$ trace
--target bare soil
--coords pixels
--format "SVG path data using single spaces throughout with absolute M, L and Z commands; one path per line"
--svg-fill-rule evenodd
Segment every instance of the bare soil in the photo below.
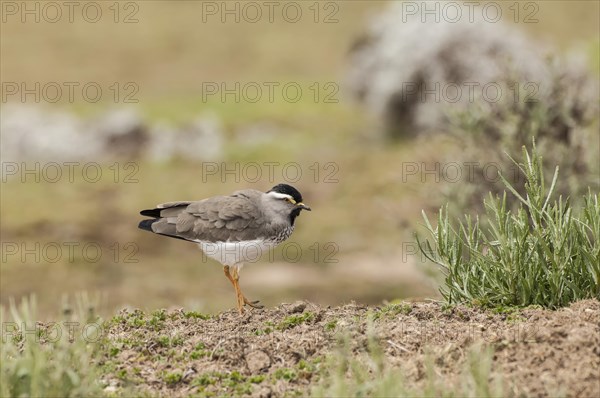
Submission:
M 309 395 L 312 387 L 321 380 L 329 357 L 336 352 L 341 336 L 347 336 L 350 351 L 356 356 L 368 349 L 368 334 L 374 335 L 382 348 L 388 366 L 400 368 L 408 384 L 417 387 L 426 382 L 426 361 L 433 359 L 436 374 L 449 385 L 459 382 L 469 348 L 482 343 L 494 348 L 492 377 L 501 377 L 505 396 L 545 396 L 600 397 L 600 301 L 586 300 L 556 311 L 531 308 L 520 310 L 492 311 L 466 307 L 449 307 L 437 302 L 412 302 L 376 307 L 350 304 L 335 308 L 323 307 L 306 302 L 283 304 L 274 308 L 248 311 L 243 317 L 233 310 L 211 316 L 180 310 L 145 313 L 138 311 L 123 311 L 109 323 L 106 356 L 101 360 L 107 392 L 130 388 L 164 396 L 280 396 Z

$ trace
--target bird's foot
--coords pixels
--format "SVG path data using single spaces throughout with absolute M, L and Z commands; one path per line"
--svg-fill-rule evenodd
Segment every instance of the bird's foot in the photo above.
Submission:
M 250 301 L 245 297 L 243 297 L 244 303 L 244 304 L 249 306 L 253 308 L 260 309 L 264 308 L 264 305 L 259 304 L 257 304 L 261 302 L 258 300 L 254 301 Z

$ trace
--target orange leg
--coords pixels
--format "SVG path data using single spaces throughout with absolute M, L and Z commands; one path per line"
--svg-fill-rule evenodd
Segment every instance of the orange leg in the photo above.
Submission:
M 225 274 L 225 275 L 233 285 L 236 295 L 238 310 L 241 316 L 243 313 L 243 309 L 244 305 L 248 305 L 255 308 L 262 308 L 264 306 L 258 305 L 258 301 L 251 302 L 244 296 L 239 285 L 239 276 L 238 269 L 234 268 L 230 274 L 230 267 L 225 265 L 223 269 Z
M 231 275 L 229 266 L 224 266 L 223 270 L 225 275 L 233 285 L 236 294 L 237 304 L 238 310 L 241 316 L 243 313 L 243 301 L 241 300 L 241 296 L 242 296 L 238 281 L 239 277 L 235 278 Z
M 234 268 L 233 271 L 233 278 L 238 284 L 238 290 L 241 296 L 241 301 L 242 301 L 244 305 L 248 305 L 254 308 L 264 308 L 264 306 L 258 304 L 260 300 L 252 301 L 248 300 L 243 294 L 240 287 L 239 286 L 238 279 L 239 281 L 239 275 L 238 268 Z

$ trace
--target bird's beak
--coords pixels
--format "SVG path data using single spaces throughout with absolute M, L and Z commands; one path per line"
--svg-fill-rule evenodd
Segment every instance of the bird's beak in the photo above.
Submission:
M 301 203 L 297 203 L 296 206 L 302 209 L 309 211 L 311 211 L 311 208 L 305 205 L 304 203 L 300 202 Z

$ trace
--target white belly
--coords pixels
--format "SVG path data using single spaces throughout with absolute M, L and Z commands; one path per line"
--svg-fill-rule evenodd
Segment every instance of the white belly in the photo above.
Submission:
M 221 264 L 241 268 L 244 263 L 250 263 L 257 262 L 263 254 L 274 248 L 277 244 L 272 242 L 257 240 L 252 241 L 234 242 L 219 242 L 215 243 L 202 241 L 198 241 L 198 245 L 206 256 L 221 263 Z

